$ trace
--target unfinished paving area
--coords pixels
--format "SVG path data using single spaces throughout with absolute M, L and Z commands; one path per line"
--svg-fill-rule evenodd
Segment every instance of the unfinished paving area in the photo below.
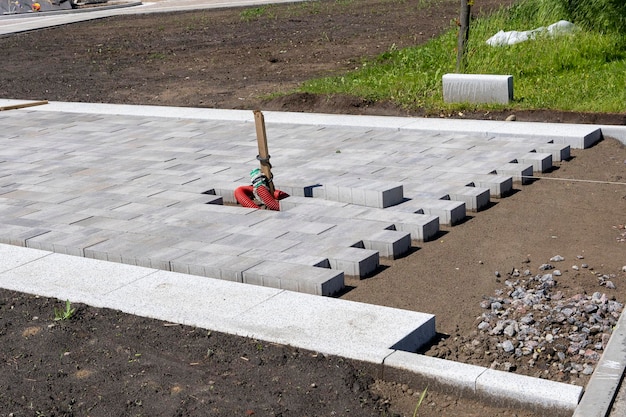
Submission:
M 442 227 L 452 232 L 468 211 L 487 209 L 491 200 L 506 197 L 515 182 L 568 157 L 570 147 L 587 147 L 601 138 L 599 129 L 589 126 L 516 124 L 417 119 L 265 113 L 276 187 L 291 194 L 278 213 L 231 206 L 233 189 L 249 183 L 248 172 L 258 165 L 253 112 L 149 107 L 52 103 L 0 113 L 4 129 L 0 157 L 2 243 L 30 249 L 4 247 L 3 287 L 121 309 L 125 311 L 303 347 L 426 375 L 438 382 L 538 406 L 571 411 L 576 405 L 583 388 L 454 363 L 412 354 L 435 334 L 433 315 L 385 309 L 323 297 L 293 294 L 287 290 L 327 296 L 342 291 L 345 275 L 363 277 L 376 273 L 380 257 L 401 257 L 417 242 L 434 238 Z M 199 323 L 193 306 L 208 306 L 227 313 L 210 316 L 214 323 Z M 359 329 L 343 342 L 336 339 L 338 320 Z M 104 268 L 93 288 L 85 285 L 84 275 Z M 225 305 L 250 305 L 246 315 Z M 219 305 L 206 300 L 211 293 L 226 301 Z M 83 281 L 71 279 L 72 271 L 81 271 Z M 249 294 L 243 303 L 232 294 Z M 241 317 L 257 318 L 243 326 Z M 180 300 L 190 302 L 182 310 Z M 278 314 L 287 309 L 289 317 Z M 29 104 L 9 101 L 2 104 Z
M 251 112 L 54 103 L 0 113 L 4 130 L 0 169 L 1 242 L 66 254 L 321 295 L 332 295 L 344 290 L 344 276 L 366 277 L 376 272 L 381 257 L 394 259 L 408 253 L 412 243 L 434 239 L 442 227 L 462 222 L 467 212 L 488 208 L 491 199 L 506 197 L 516 181 L 524 183 L 534 173 L 545 171 L 569 156 L 570 147 L 586 148 L 602 137 L 599 128 L 563 125 L 553 133 L 547 125 L 536 135 L 529 124 L 529 134 L 504 122 L 481 124 L 483 132 L 449 122 L 394 118 L 367 118 L 319 115 L 309 118 L 292 114 L 268 113 L 266 121 L 276 187 L 292 196 L 281 201 L 281 212 L 242 208 L 223 203 L 235 203 L 233 192 L 239 185 L 249 185 L 249 171 L 258 167 L 256 135 Z

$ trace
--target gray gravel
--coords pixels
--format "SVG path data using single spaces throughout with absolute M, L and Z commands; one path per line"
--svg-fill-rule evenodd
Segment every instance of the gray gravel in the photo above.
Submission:
M 556 279 L 562 273 L 551 264 L 541 264 L 535 276 L 528 268 L 523 273 L 515 268 L 504 282 L 504 288 L 496 291 L 494 296 L 486 297 L 480 304 L 484 311 L 478 320 L 476 336 L 472 344 L 476 346 L 492 345 L 502 354 L 511 356 L 510 361 L 524 361 L 531 367 L 540 361 L 546 366 L 556 367 L 562 373 L 591 375 L 598 361 L 624 306 L 604 292 L 598 291 L 591 294 L 575 294 L 567 299 L 559 288 Z M 610 290 L 615 288 L 615 275 L 594 272 L 598 280 L 598 285 Z M 516 367 L 509 362 L 502 363 L 502 355 L 499 359 L 493 361 L 492 368 L 512 371 Z M 554 263 L 564 261 L 563 256 L 557 255 L 549 260 Z M 589 268 L 588 264 L 582 264 L 581 268 Z

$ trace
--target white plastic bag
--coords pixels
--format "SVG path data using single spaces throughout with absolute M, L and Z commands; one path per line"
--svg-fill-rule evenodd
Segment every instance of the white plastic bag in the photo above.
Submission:
M 571 33 L 575 27 L 573 23 L 563 20 L 562 20 L 546 27 L 540 27 L 536 29 L 525 31 L 508 31 L 506 32 L 501 30 L 486 41 L 486 43 L 492 46 L 497 46 L 512 45 L 534 39 L 538 33 L 547 32 L 549 35 L 554 36 L 567 33 Z

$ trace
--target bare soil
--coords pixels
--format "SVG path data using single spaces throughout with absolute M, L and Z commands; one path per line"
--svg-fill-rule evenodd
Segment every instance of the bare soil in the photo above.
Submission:
M 388 49 L 422 43 L 447 28 L 458 13 L 458 1 L 444 0 L 417 7 L 417 0 L 351 0 L 312 2 L 250 8 L 116 17 L 0 38 L 0 97 L 46 100 L 382 115 L 461 117 L 403 110 L 392 103 L 369 102 L 348 96 L 321 97 L 303 94 L 271 95 L 289 92 L 305 79 L 344 72 Z M 0 290 L 0 416 L 210 415 L 341 416 L 412 416 L 423 386 L 408 386 L 399 381 L 376 381 L 355 363 L 310 352 L 80 305 L 70 321 L 54 321 L 54 309 L 64 308 L 61 301 Z M 465 223 L 446 229 L 436 241 L 425 243 L 403 259 L 385 262 L 386 267 L 369 279 L 347 281 L 351 289 L 341 298 L 436 314 L 440 338 L 427 354 L 489 367 L 494 361 L 514 360 L 499 352 L 477 354 L 466 346 L 475 335 L 481 300 L 504 288 L 506 273 L 516 268 L 534 271 L 556 254 L 565 257 L 557 284 L 566 296 L 601 291 L 623 303 L 626 299 L 626 230 L 626 148 L 609 137 L 587 151 L 573 150 L 571 159 L 529 186 L 517 185 L 514 195 L 493 202 L 489 209 L 470 215 Z M 532 411 L 497 407 L 429 389 L 418 416 L 532 416 Z M 540 110 L 515 113 L 518 120 L 625 125 L 626 114 L 587 114 Z M 532 366 L 517 360 L 515 372 L 583 385 L 589 377 L 561 372 L 546 359 Z M 466 112 L 462 117 L 503 120 L 512 112 L 475 112 Z M 487 13 L 513 0 L 483 0 L 473 12 Z M 614 275 L 615 290 L 600 286 L 597 273 Z M 571 267 L 583 261 L 590 267 L 576 271 Z

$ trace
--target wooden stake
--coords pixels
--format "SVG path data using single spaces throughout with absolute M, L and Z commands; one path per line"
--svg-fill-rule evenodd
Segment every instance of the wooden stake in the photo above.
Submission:
M 48 104 L 48 103 L 47 99 L 43 101 L 39 101 L 31 102 L 20 104 L 5 106 L 0 106 L 0 111 L 11 110 L 35 106 Z
M 255 122 L 259 153 L 257 157 L 260 163 L 261 172 L 268 178 L 269 188 L 272 195 L 274 194 L 273 176 L 271 172 L 272 167 L 269 161 L 270 157 L 268 149 L 267 138 L 265 126 L 264 117 L 260 110 L 254 110 Z
M 460 26 L 459 31 L 457 47 L 457 52 L 456 73 L 465 73 L 465 53 L 466 47 L 469 37 L 470 23 L 471 7 L 473 4 L 473 0 L 461 0 L 461 8 L 459 22 Z

